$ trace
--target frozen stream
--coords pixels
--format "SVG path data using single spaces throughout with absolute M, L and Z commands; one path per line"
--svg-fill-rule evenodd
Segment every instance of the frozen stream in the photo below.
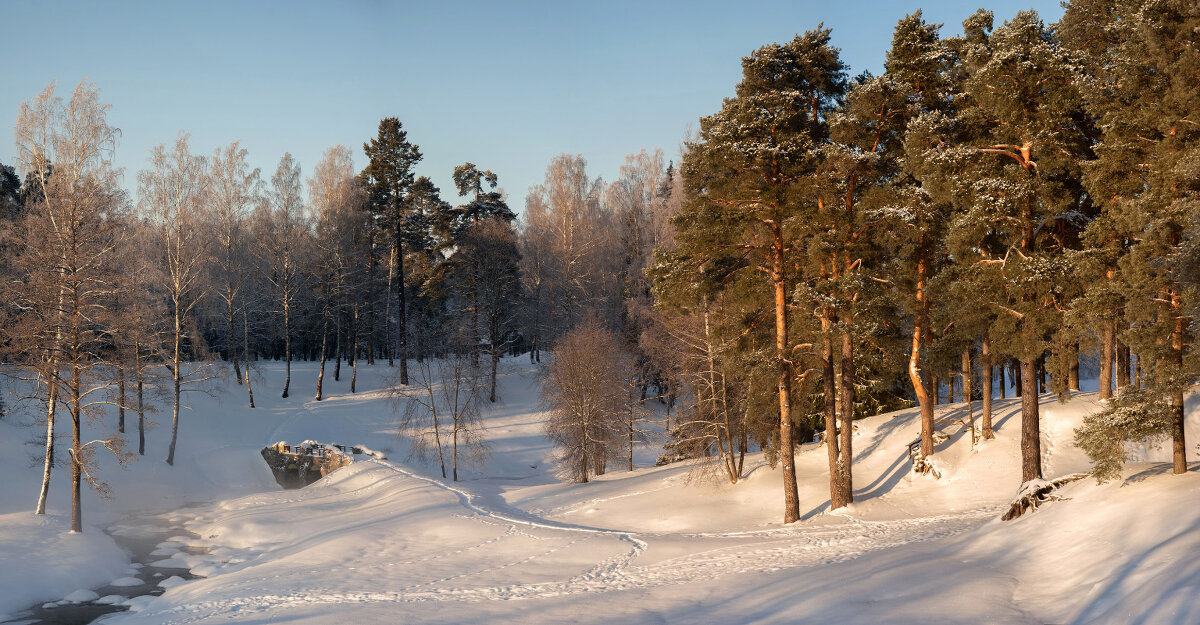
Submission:
M 179 556 L 207 553 L 207 548 L 195 544 L 199 536 L 185 529 L 168 514 L 158 514 L 113 524 L 105 530 L 116 542 L 130 554 L 131 563 L 124 576 L 107 585 L 82 592 L 78 591 L 61 600 L 41 603 L 7 621 L 2 621 L 3 625 L 84 625 L 110 613 L 128 610 L 130 602 L 140 597 L 158 596 L 177 583 L 200 577 L 193 574 Z

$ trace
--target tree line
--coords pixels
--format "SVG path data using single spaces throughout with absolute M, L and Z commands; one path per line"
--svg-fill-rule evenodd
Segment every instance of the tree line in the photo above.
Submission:
M 1042 479 L 1038 393 L 1051 390 L 1065 400 L 1079 385 L 1080 354 L 1097 354 L 1100 397 L 1108 402 L 1077 431 L 1077 442 L 1094 460 L 1098 480 L 1117 476 L 1129 442 L 1172 440 L 1175 473 L 1185 472 L 1184 393 L 1196 384 L 1200 363 L 1194 348 L 1200 260 L 1200 84 L 1196 80 L 1200 10 L 1193 2 L 1076 0 L 1054 26 L 1025 11 L 996 26 L 993 13 L 982 9 L 964 20 L 962 37 L 945 37 L 918 12 L 898 21 L 882 75 L 851 75 L 825 27 L 758 49 L 742 60 L 743 78 L 719 112 L 701 119 L 699 134 L 685 145 L 681 168 L 684 190 L 673 245 L 659 250 L 650 271 L 672 363 L 690 380 L 689 435 L 675 429 L 677 441 L 711 440 L 703 446 L 735 469 L 734 443 L 745 449 L 746 430 L 783 468 L 786 523 L 798 519 L 794 446 L 819 434 L 828 454 L 831 509 L 853 502 L 853 420 L 914 402 L 921 410 L 921 433 L 913 469 L 936 474 L 934 406 L 942 395 L 981 400 L 978 437 L 990 440 L 995 379 L 1003 397 L 1006 371 L 1021 397 L 1022 481 Z

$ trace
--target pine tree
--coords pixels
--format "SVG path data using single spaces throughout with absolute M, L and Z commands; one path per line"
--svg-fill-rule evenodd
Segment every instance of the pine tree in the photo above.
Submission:
M 1169 419 L 1165 419 L 1173 445 L 1174 473 L 1187 472 L 1184 432 L 1184 391 L 1194 383 L 1200 368 L 1192 348 L 1194 331 L 1191 321 L 1198 297 L 1177 259 L 1187 258 L 1187 230 L 1193 227 L 1200 200 L 1200 125 L 1193 119 L 1200 108 L 1200 86 L 1194 78 L 1200 67 L 1200 50 L 1196 45 L 1196 33 L 1200 26 L 1200 7 L 1185 0 L 1149 0 L 1119 7 L 1106 27 L 1114 34 L 1112 61 L 1098 77 L 1101 83 L 1090 105 L 1106 132 L 1097 148 L 1098 161 L 1088 181 L 1091 194 L 1108 199 L 1106 207 L 1116 234 L 1129 233 L 1128 252 L 1116 259 L 1118 277 L 1130 328 L 1121 336 L 1137 355 L 1149 390 L 1120 403 L 1121 414 L 1154 415 L 1161 412 L 1145 403 L 1169 404 Z M 1121 180 L 1114 180 L 1114 173 L 1125 174 Z
M 949 193 L 961 213 L 954 220 L 947 239 L 950 252 L 962 268 L 960 278 L 971 282 L 980 301 L 998 315 L 990 333 L 993 350 L 1018 358 L 1022 369 L 1022 480 L 1041 478 L 1040 427 L 1036 378 L 1039 360 L 1050 345 L 1046 336 L 1061 325 L 1069 294 L 1061 286 L 1070 282 L 1071 268 L 1063 254 L 1070 244 L 1059 225 L 1080 219 L 1077 192 L 1081 162 L 1089 148 L 1089 135 L 1083 126 L 1082 102 L 1075 80 L 1077 66 L 1072 56 L 1052 39 L 1051 33 L 1034 12 L 1022 12 L 993 32 L 991 13 L 980 11 L 964 22 L 965 33 L 961 43 L 964 103 L 942 133 L 932 132 L 928 157 L 939 164 Z M 965 129 L 966 136 L 951 137 L 955 127 Z
M 370 209 L 383 230 L 387 232 L 395 265 L 395 288 L 398 301 L 398 339 L 400 355 L 400 384 L 408 384 L 407 361 L 406 292 L 405 288 L 404 243 L 414 226 L 405 199 L 414 180 L 413 166 L 423 158 L 418 146 L 408 141 L 407 134 L 397 117 L 387 117 L 380 122 L 377 137 L 364 144 L 364 150 L 369 160 L 361 175 L 368 194 Z M 374 254 L 369 260 L 369 266 L 373 267 Z M 369 275 L 368 282 L 374 277 Z
M 668 261 L 697 270 L 706 265 L 714 275 L 746 271 L 760 273 L 773 301 L 767 315 L 775 320 L 774 362 L 779 414 L 779 451 L 784 477 L 784 522 L 791 523 L 799 518 L 793 435 L 793 359 L 797 357 L 789 314 L 790 295 L 797 280 L 792 267 L 802 229 L 815 218 L 816 176 L 820 163 L 820 146 L 827 141 L 826 116 L 837 106 L 846 88 L 845 67 L 829 42 L 830 30 L 821 28 L 796 37 L 790 43 L 766 45 L 743 59 L 743 79 L 737 86 L 736 97 L 726 100 L 720 112 L 702 119 L 697 141 L 688 144 L 682 169 L 690 200 L 676 220 L 680 250 Z M 831 457 L 832 508 L 849 504 L 848 481 L 849 467 Z

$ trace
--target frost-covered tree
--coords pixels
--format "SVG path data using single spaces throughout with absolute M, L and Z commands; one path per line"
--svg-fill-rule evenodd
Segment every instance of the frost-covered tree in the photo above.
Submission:
M 956 261 L 967 267 L 980 303 L 998 314 L 991 336 L 994 348 L 1020 360 L 1022 381 L 1022 481 L 1041 478 L 1040 427 L 1037 389 L 1039 360 L 1050 346 L 1046 336 L 1061 327 L 1070 296 L 1071 268 L 1063 253 L 1074 244 L 1069 232 L 1084 218 L 1079 209 L 1078 182 L 1090 142 L 1076 77 L 1077 67 L 1074 57 L 1053 39 L 1051 32 L 1032 11 L 1022 12 L 993 32 L 991 13 L 980 11 L 965 21 L 962 47 L 964 100 L 954 121 L 972 134 L 963 143 L 944 142 L 948 147 L 930 152 L 941 163 L 960 213 L 948 235 L 948 246 Z
M 210 269 L 213 285 L 211 292 L 219 302 L 225 331 L 220 343 L 226 359 L 231 362 L 237 383 L 242 384 L 241 360 L 246 357 L 241 352 L 242 344 L 235 329 L 236 316 L 243 304 L 243 291 L 251 268 L 246 228 L 247 216 L 259 200 L 259 170 L 249 167 L 248 152 L 236 141 L 214 151 L 210 164 L 206 197 L 210 204 L 209 213 L 213 220 L 211 232 L 216 239 L 213 245 L 213 257 Z
M 285 153 L 272 177 L 269 189 L 265 197 L 269 213 L 269 228 L 265 233 L 265 248 L 270 268 L 269 276 L 274 289 L 282 322 L 282 336 L 284 344 L 285 379 L 281 397 L 288 398 L 291 378 L 292 338 L 295 318 L 294 309 L 297 298 L 306 287 L 301 266 L 308 242 L 308 223 L 305 206 L 301 192 L 302 187 L 300 166 L 289 153 Z
M 202 342 L 195 332 L 195 311 L 205 297 L 207 285 L 204 276 L 211 240 L 204 231 L 207 160 L 189 152 L 188 135 L 181 133 L 169 153 L 162 144 L 152 148 L 149 168 L 138 173 L 138 193 L 140 212 L 157 232 L 156 251 L 159 255 L 161 286 L 170 317 L 168 365 L 172 378 L 172 432 L 166 462 L 173 466 L 178 436 L 183 387 L 206 380 L 205 368 L 195 361 L 203 359 Z
M 676 219 L 678 250 L 659 261 L 678 268 L 664 273 L 681 276 L 709 267 L 714 276 L 748 272 L 761 277 L 761 289 L 770 294 L 766 310 L 774 322 L 774 360 L 779 422 L 779 451 L 784 477 L 784 521 L 790 523 L 800 518 L 793 444 L 794 359 L 799 356 L 789 306 L 799 276 L 795 275 L 801 241 L 818 221 L 817 175 L 821 162 L 819 147 L 827 141 L 826 116 L 838 105 L 846 87 L 845 67 L 829 42 L 830 30 L 821 28 L 801 35 L 786 43 L 764 46 L 742 60 L 743 76 L 734 97 L 726 100 L 720 112 L 702 119 L 699 135 L 687 146 L 682 169 L 688 192 L 688 202 Z M 831 445 L 830 459 L 832 508 L 842 507 L 851 501 L 849 459 Z M 830 378 L 826 386 L 831 401 L 834 392 Z M 826 423 L 829 433 L 837 432 L 836 424 Z
M 1102 83 L 1089 104 L 1105 132 L 1096 150 L 1098 158 L 1088 179 L 1091 194 L 1105 198 L 1112 237 L 1128 236 L 1128 250 L 1115 261 L 1128 329 L 1121 334 L 1137 355 L 1147 392 L 1139 392 L 1120 402 L 1120 409 L 1095 417 L 1096 421 L 1141 415 L 1168 431 L 1172 440 L 1174 473 L 1187 472 L 1186 457 L 1184 392 L 1200 377 L 1200 358 L 1195 354 L 1193 313 L 1200 298 L 1196 285 L 1188 280 L 1188 236 L 1200 210 L 1200 124 L 1194 118 L 1200 104 L 1200 86 L 1195 79 L 1200 60 L 1195 34 L 1200 27 L 1200 7 L 1182 0 L 1148 0 L 1116 7 L 1105 27 L 1115 39 L 1106 46 L 1113 54 L 1098 79 Z M 1167 421 L 1153 418 L 1162 412 L 1152 403 L 1169 405 Z M 1148 423 L 1132 430 L 1145 433 Z

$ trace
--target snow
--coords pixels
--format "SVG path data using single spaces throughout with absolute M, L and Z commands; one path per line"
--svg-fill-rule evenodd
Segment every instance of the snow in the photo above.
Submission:
M 107 585 L 114 587 L 131 587 L 143 585 L 145 582 L 139 578 L 130 576 L 131 577 L 122 577 L 112 581 Z
M 155 576 L 165 593 L 128 600 L 131 611 L 105 616 L 105 624 L 330 621 L 438 623 L 529 622 L 921 623 L 1182 623 L 1200 620 L 1200 565 L 1190 556 L 1200 548 L 1200 473 L 1170 476 L 1169 449 L 1137 449 L 1125 479 L 1099 486 L 1089 478 L 1058 490 L 1063 498 L 1009 523 L 998 521 L 1020 484 L 1018 400 L 996 400 L 997 439 L 972 447 L 962 404 L 938 407 L 938 427 L 950 436 L 933 454 L 942 479 L 911 475 L 907 447 L 919 431 L 919 415 L 913 409 L 860 421 L 854 441 L 856 502 L 844 510 L 828 512 L 826 454 L 820 445 L 805 445 L 797 455 L 802 522 L 782 525 L 781 476 L 756 453 L 747 458 L 747 477 L 737 485 L 706 478 L 688 462 L 652 468 L 658 450 L 648 445 L 636 451 L 638 469 L 630 474 L 617 462 L 589 485 L 559 483 L 544 436 L 536 373 L 524 360 L 505 360 L 498 406 L 485 418 L 494 453 L 486 467 L 465 469 L 463 482 L 446 483 L 433 462 L 410 458 L 383 385 L 392 372 L 384 365 L 360 368 L 357 395 L 327 372 L 325 401 L 308 401 L 315 386 L 315 365 L 294 363 L 292 399 L 278 398 L 283 366 L 263 365 L 255 389 L 260 409 L 244 408 L 244 389 L 228 381 L 186 398 L 193 408 L 182 415 L 176 467 L 163 464 L 168 426 L 148 432 L 148 454 L 123 472 L 106 459 L 99 475 L 114 485 L 114 501 L 84 497 L 85 533 L 69 534 L 66 472 L 60 470 L 51 493 L 50 516 L 36 517 L 27 511 L 36 498 L 40 467 L 28 462 L 22 444 L 39 433 L 16 416 L 0 423 L 0 468 L 8 477 L 0 487 L 0 561 L 18 564 L 0 568 L 0 613 L 12 614 L 75 590 L 128 580 L 129 557 L 96 527 L 111 526 L 114 534 L 136 536 L 170 524 L 190 530 L 158 541 L 152 565 L 188 568 L 201 579 Z M 344 442 L 372 451 L 303 490 L 280 491 L 257 451 L 278 440 Z M 1067 404 L 1042 397 L 1044 467 L 1047 480 L 1088 469 L 1087 459 L 1073 445 L 1073 427 L 1099 406 L 1092 393 L 1076 393 Z M 1200 441 L 1200 415 L 1192 395 L 1188 435 Z
M 79 589 L 65 596 L 62 600 L 74 603 L 80 603 L 89 602 L 99 598 L 99 596 L 96 592 L 86 589 Z

